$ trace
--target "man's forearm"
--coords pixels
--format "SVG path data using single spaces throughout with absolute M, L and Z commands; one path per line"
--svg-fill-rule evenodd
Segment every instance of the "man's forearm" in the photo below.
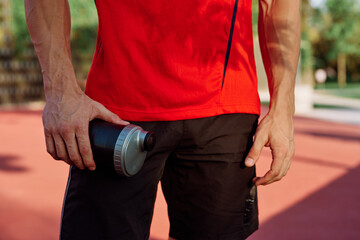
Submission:
M 254 143 L 249 152 L 245 161 L 246 166 L 251 167 L 257 162 L 264 146 L 270 147 L 273 159 L 269 171 L 261 177 L 256 177 L 253 180 L 256 185 L 265 185 L 270 184 L 283 178 L 286 174 L 290 167 L 292 158 L 294 154 L 294 130 L 292 118 L 294 113 L 294 89 L 300 45 L 300 0 L 259 0 L 259 21 L 258 25 L 259 31 L 260 46 L 263 60 L 268 79 L 270 94 L 270 108 L 268 113 L 260 122 L 254 137 Z
M 260 45 L 264 64 L 268 79 L 270 94 L 271 98 L 270 103 L 270 113 L 292 115 L 294 114 L 294 89 L 300 46 L 300 0 L 259 0 L 259 21 L 258 25 Z
M 47 99 L 61 98 L 61 93 L 70 90 L 78 89 L 74 71 L 72 66 L 70 44 L 70 32 L 71 26 L 69 5 L 67 0 L 25 0 L 25 10 L 27 23 L 32 40 L 41 65 L 44 81 L 44 85 L 45 95 Z

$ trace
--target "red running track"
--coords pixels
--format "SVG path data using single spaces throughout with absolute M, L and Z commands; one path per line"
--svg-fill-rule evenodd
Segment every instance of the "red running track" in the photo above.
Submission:
M 295 118 L 295 128 L 296 152 L 291 169 L 286 177 L 280 182 L 264 187 L 259 187 L 260 230 L 251 236 L 250 240 L 269 240 L 273 239 L 282 240 L 325 239 L 329 240 L 346 239 L 360 239 L 360 127 L 305 118 Z M 62 201 L 67 179 L 68 168 L 65 164 L 52 160 L 45 150 L 40 111 L 9 111 L 0 113 L 0 240 L 26 240 L 30 239 L 43 240 L 58 239 Z M 169 225 L 167 220 L 166 205 L 160 191 L 156 203 L 151 233 L 151 240 L 167 239 Z M 270 151 L 266 149 L 257 165 L 258 174 L 263 174 L 267 169 L 271 161 Z

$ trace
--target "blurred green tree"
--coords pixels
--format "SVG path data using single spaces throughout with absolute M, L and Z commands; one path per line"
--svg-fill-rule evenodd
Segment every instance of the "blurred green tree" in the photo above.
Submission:
M 301 3 L 301 59 L 300 59 L 302 78 L 302 84 L 314 85 L 313 68 L 313 60 L 312 56 L 313 52 L 312 49 L 312 45 L 309 38 L 309 25 L 311 24 L 309 21 L 310 17 L 313 13 L 313 9 L 310 4 L 308 0 L 302 0 Z
M 94 1 L 84 0 L 69 0 L 69 6 L 70 4 L 72 29 L 71 36 L 72 54 L 75 70 L 80 81 L 84 80 L 90 67 L 92 57 L 94 52 L 96 41 L 97 26 L 98 22 L 96 9 Z M 20 59 L 24 58 L 28 49 L 32 47 L 25 19 L 24 0 L 12 0 L 11 6 L 12 24 L 12 31 L 14 38 L 14 42 L 15 58 Z
M 13 41 L 12 45 L 14 46 L 15 50 L 16 57 L 19 57 L 24 54 L 25 49 L 29 44 L 30 40 L 27 27 L 25 18 L 24 1 L 22 0 L 12 0 L 11 5 L 11 9 L 10 9 L 12 17 L 12 25 L 11 27 L 14 41 Z
M 312 26 L 309 29 L 310 39 L 314 47 L 318 67 L 328 67 L 325 65 L 334 65 L 337 69 L 337 80 L 340 87 L 346 86 L 347 78 L 347 69 L 352 76 L 353 81 L 359 80 L 356 73 L 360 65 L 360 3 L 355 0 L 344 0 L 340 1 L 336 0 L 327 0 L 324 6 L 316 9 L 314 9 L 311 19 Z M 347 63 L 347 59 L 351 59 L 350 64 Z
M 346 84 L 346 61 L 347 55 L 360 55 L 360 20 L 359 16 L 360 10 L 357 6 L 355 0 L 344 0 L 340 1 L 334 0 L 328 0 L 326 4 L 328 13 L 329 15 L 328 30 L 325 34 L 325 38 L 331 42 L 333 46 L 329 52 L 328 51 L 328 56 L 330 59 L 337 58 L 338 82 L 340 87 L 344 87 Z
M 258 22 L 259 8 L 259 4 L 258 0 L 253 0 L 252 3 L 252 16 L 253 32 L 254 36 L 257 36 L 258 34 L 258 30 L 257 26 Z
M 90 68 L 93 55 L 95 50 L 97 30 L 98 23 L 98 19 L 96 7 L 94 1 L 88 0 L 69 0 L 69 4 L 70 6 L 72 23 L 71 42 L 72 54 L 73 62 L 78 81 L 83 88 L 86 82 L 87 74 Z

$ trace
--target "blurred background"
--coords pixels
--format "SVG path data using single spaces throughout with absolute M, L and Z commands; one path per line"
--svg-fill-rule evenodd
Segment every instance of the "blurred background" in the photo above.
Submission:
M 250 239 L 360 239 L 360 190 L 358 186 L 360 176 L 360 0 L 302 0 L 302 31 L 301 54 L 296 82 L 296 111 L 295 126 L 296 152 L 291 170 L 284 180 L 278 183 L 259 189 L 260 229 Z M 57 239 L 58 235 L 62 200 L 66 185 L 68 168 L 64 164 L 51 160 L 46 151 L 42 133 L 41 112 L 44 105 L 44 97 L 41 70 L 27 30 L 25 19 L 23 0 L 0 0 L 0 239 Z M 94 2 L 89 0 L 69 0 L 72 17 L 72 27 L 71 40 L 73 62 L 79 84 L 84 89 L 95 46 L 97 29 L 97 15 Z M 269 97 L 265 73 L 263 69 L 257 35 L 257 26 L 258 2 L 254 0 L 253 5 L 254 42 L 259 81 L 259 91 L 264 113 L 266 113 Z M 159 193 L 151 233 L 151 239 L 166 239 L 168 228 L 166 206 L 163 197 Z M 265 172 L 271 161 L 270 150 L 265 150 L 257 167 L 259 176 Z

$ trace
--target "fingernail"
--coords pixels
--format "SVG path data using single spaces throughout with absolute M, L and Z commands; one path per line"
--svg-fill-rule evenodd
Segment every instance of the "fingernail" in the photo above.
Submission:
M 94 167 L 89 167 L 89 170 L 93 171 L 97 168 Z
M 247 166 L 252 166 L 254 164 L 254 160 L 251 158 L 246 158 L 245 163 Z

